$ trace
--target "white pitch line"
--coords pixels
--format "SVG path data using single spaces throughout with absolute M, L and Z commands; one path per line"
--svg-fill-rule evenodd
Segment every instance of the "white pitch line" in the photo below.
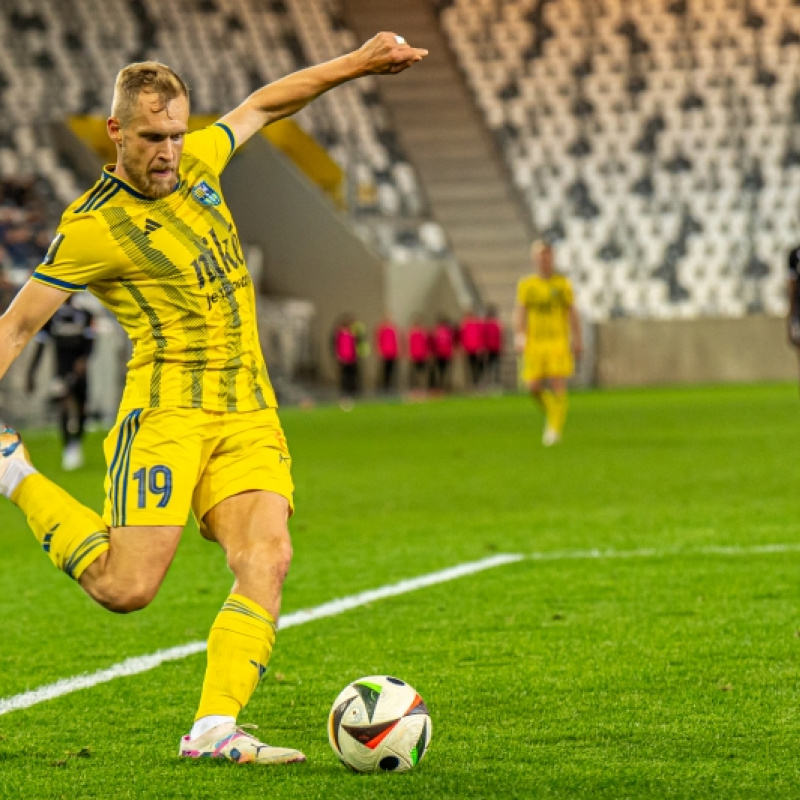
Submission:
M 166 662 L 178 660 L 205 651 L 206 641 L 197 641 L 183 645 L 158 651 L 148 655 L 133 657 L 100 671 L 59 680 L 30 691 L 0 700 L 0 715 L 19 710 L 87 688 L 111 681 L 117 678 L 133 676 L 153 669 Z M 522 560 L 523 556 L 515 554 L 502 554 L 485 559 L 457 566 L 329 602 L 316 607 L 287 614 L 280 621 L 280 630 L 340 614 L 375 601 L 407 593 L 500 566 Z
M 646 548 L 631 550 L 600 549 L 535 552 L 527 554 L 525 558 L 537 561 L 600 560 L 679 557 L 686 556 L 739 556 L 795 553 L 800 552 L 800 543 L 784 543 L 747 546 L 725 546 L 711 545 L 694 548 L 676 548 L 666 549 Z
M 526 555 L 504 554 L 450 568 L 326 603 L 311 609 L 292 612 L 282 617 L 279 627 L 283 629 L 337 615 L 372 602 L 410 592 L 496 567 L 526 559 L 537 561 L 600 560 L 696 556 L 737 556 L 800 553 L 800 543 L 756 545 L 748 547 L 711 545 L 692 549 L 662 549 L 646 548 L 634 550 L 586 550 L 535 552 Z M 127 677 L 149 671 L 167 662 L 181 659 L 205 651 L 206 641 L 197 641 L 143 656 L 133 657 L 98 672 L 59 680 L 30 691 L 0 700 L 0 715 L 25 708 L 122 677 Z

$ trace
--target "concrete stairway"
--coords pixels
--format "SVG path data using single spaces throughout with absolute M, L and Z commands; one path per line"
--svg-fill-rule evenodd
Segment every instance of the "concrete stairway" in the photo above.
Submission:
M 524 210 L 514 192 L 509 174 L 451 52 L 428 0 L 344 0 L 343 4 L 348 24 L 364 42 L 378 31 L 387 30 L 403 35 L 412 45 L 429 49 L 429 55 L 422 63 L 400 75 L 378 78 L 378 86 L 383 100 L 396 125 L 401 144 L 418 173 L 434 219 L 445 229 L 455 256 L 470 273 L 484 303 L 494 303 L 507 322 L 513 304 L 517 279 L 529 268 L 529 245 L 531 234 Z

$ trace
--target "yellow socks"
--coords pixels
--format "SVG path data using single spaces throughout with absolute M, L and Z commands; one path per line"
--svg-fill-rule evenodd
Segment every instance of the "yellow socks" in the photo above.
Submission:
M 66 492 L 40 473 L 34 472 L 23 479 L 11 496 L 11 500 L 23 511 L 34 534 L 55 566 L 77 581 L 85 570 L 104 552 L 108 550 L 109 535 L 108 530 L 101 517 L 95 512 L 81 504 Z
M 275 622 L 270 613 L 250 599 L 238 594 L 231 594 L 220 611 L 211 629 L 207 646 L 207 667 L 199 706 L 196 719 L 211 716 L 227 716 L 235 719 L 251 697 L 268 664 L 275 638 Z
M 557 431 L 556 425 L 558 414 L 558 403 L 557 396 L 550 389 L 545 389 L 541 391 L 541 401 L 545 415 L 546 422 L 546 426 Z
M 568 397 L 566 392 L 552 394 L 552 406 L 553 410 L 552 417 L 548 419 L 550 426 L 560 435 L 563 431 L 566 419 L 568 406 Z

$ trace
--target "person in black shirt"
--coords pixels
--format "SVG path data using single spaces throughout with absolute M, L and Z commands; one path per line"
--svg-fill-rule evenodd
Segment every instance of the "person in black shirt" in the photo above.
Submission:
M 796 348 L 800 348 L 800 245 L 790 251 L 788 259 L 788 286 L 787 290 L 789 305 L 787 320 L 788 338 L 791 345 Z
M 35 337 L 36 347 L 28 372 L 28 392 L 35 391 L 36 374 L 47 342 L 52 341 L 54 346 L 55 370 L 52 396 L 59 403 L 61 429 L 63 444 L 62 467 L 66 470 L 73 470 L 82 466 L 84 462 L 82 444 L 85 425 L 88 393 L 87 370 L 88 359 L 92 350 L 94 334 L 92 327 L 93 316 L 89 311 L 75 303 L 75 295 L 68 295 L 66 300 Z

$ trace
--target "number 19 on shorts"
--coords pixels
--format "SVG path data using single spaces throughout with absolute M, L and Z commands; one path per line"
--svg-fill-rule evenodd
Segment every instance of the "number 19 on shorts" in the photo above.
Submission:
M 144 467 L 133 473 L 133 479 L 137 486 L 137 508 L 142 509 L 152 507 L 154 502 L 156 508 L 165 508 L 171 499 L 173 482 L 170 468 L 163 465 L 157 465 L 149 468 Z

